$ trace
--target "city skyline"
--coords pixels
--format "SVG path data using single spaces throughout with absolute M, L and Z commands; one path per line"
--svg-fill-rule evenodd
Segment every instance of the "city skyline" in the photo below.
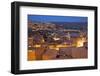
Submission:
M 28 61 L 37 60 L 48 60 L 65 59 L 80 59 L 88 58 L 88 40 L 87 29 L 88 23 L 87 25 L 88 18 L 86 17 L 82 17 L 66 16 L 56 16 L 40 15 L 28 15 L 28 55 L 27 59 Z

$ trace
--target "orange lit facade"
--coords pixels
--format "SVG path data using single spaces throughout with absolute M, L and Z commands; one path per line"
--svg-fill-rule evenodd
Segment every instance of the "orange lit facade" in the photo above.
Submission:
M 43 41 L 45 40 L 41 40 L 45 43 L 36 44 L 32 44 L 33 41 L 31 39 L 30 37 L 29 41 L 29 45 L 30 43 L 29 48 L 30 46 L 34 49 L 28 50 L 28 59 L 29 61 L 34 60 L 43 60 L 56 59 L 57 51 L 58 53 L 60 49 L 66 48 L 70 49 L 68 48 L 73 47 L 72 49 L 74 49 L 70 51 L 69 49 L 69 51 L 73 53 L 70 54 L 74 57 L 72 58 L 82 58 L 83 56 L 83 58 L 87 57 L 87 49 L 86 51 L 84 47 L 84 43 L 88 42 L 87 41 L 86 38 L 75 38 L 73 39 L 73 43 L 71 44 L 63 43 L 65 44 L 48 44 Z M 81 49 L 81 51 L 77 49 L 78 48 L 76 47 L 82 48 L 83 46 L 83 52 Z M 67 50 L 68 55 L 69 53 Z M 50 51 L 49 51 L 47 50 L 52 50 Z M 76 51 L 73 50 L 75 50 L 76 48 Z M 50 52 L 52 51 L 53 51 L 54 52 Z

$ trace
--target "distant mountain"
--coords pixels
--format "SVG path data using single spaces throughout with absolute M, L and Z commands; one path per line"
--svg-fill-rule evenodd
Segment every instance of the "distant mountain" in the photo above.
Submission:
M 44 22 L 46 23 L 42 22 L 29 22 L 28 25 L 28 27 L 32 27 L 33 25 L 37 30 L 37 27 L 43 29 L 59 29 L 57 30 L 64 29 L 69 29 L 82 30 L 87 30 L 88 24 L 87 22 Z
M 51 22 L 54 24 L 58 26 L 62 27 L 66 29 L 74 29 L 83 30 L 87 30 L 88 24 L 87 22 Z

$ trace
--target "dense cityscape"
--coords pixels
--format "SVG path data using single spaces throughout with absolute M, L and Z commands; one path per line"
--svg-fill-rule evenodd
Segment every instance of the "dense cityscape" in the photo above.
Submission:
M 66 59 L 72 59 L 83 58 L 87 58 L 88 56 L 88 48 L 87 44 L 88 44 L 87 32 L 87 28 L 84 24 L 84 27 L 78 27 L 78 29 L 76 28 L 77 26 L 74 28 L 72 22 L 71 24 L 69 23 L 63 23 L 65 24 L 61 23 L 62 24 L 58 23 L 50 22 L 51 23 L 47 22 L 49 23 L 37 22 L 29 21 L 28 24 L 28 61 L 37 60 L 45 60 Z M 81 26 L 81 25 L 76 23 L 76 25 Z M 70 25 L 70 27 L 66 27 L 68 26 Z M 75 26 L 75 23 L 74 24 Z

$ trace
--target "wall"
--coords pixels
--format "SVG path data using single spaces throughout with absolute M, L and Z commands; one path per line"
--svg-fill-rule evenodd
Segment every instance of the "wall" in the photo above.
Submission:
M 10 3 L 15 0 L 1 0 L 0 3 L 0 76 L 14 76 L 14 75 L 10 73 L 10 59 L 11 47 L 10 49 L 11 45 L 11 38 L 10 40 L 11 32 L 10 34 L 11 26 L 11 22 L 10 24 L 11 20 L 11 17 L 10 12 L 11 14 L 10 9 L 11 11 L 10 7 L 11 9 Z M 38 2 L 52 3 L 67 4 L 81 5 L 85 5 L 98 6 L 99 14 L 100 12 L 100 0 L 21 0 L 19 1 L 23 1 Z M 35 74 L 33 75 L 36 76 L 56 76 L 54 75 L 59 76 L 67 76 L 65 75 L 70 76 L 77 76 L 75 75 L 80 76 L 85 76 L 83 75 L 91 76 L 95 76 L 93 75 L 98 76 L 99 76 L 100 72 L 100 68 L 97 70 L 93 70 L 77 71 L 60 72 L 50 73 L 45 73 Z M 100 13 L 98 16 L 98 20 L 99 24 L 98 25 L 100 24 L 99 19 L 100 21 Z M 32 76 L 33 74 L 27 74 L 24 76 Z M 99 38 L 98 42 L 100 42 L 100 34 L 99 36 L 98 40 Z M 100 52 L 98 52 L 99 56 L 98 57 L 100 58 Z M 100 66 L 100 59 L 99 60 L 99 68 Z M 99 29 L 100 27 L 100 26 L 98 27 Z M 22 74 L 21 76 L 23 76 Z M 100 30 L 99 31 L 100 33 Z

